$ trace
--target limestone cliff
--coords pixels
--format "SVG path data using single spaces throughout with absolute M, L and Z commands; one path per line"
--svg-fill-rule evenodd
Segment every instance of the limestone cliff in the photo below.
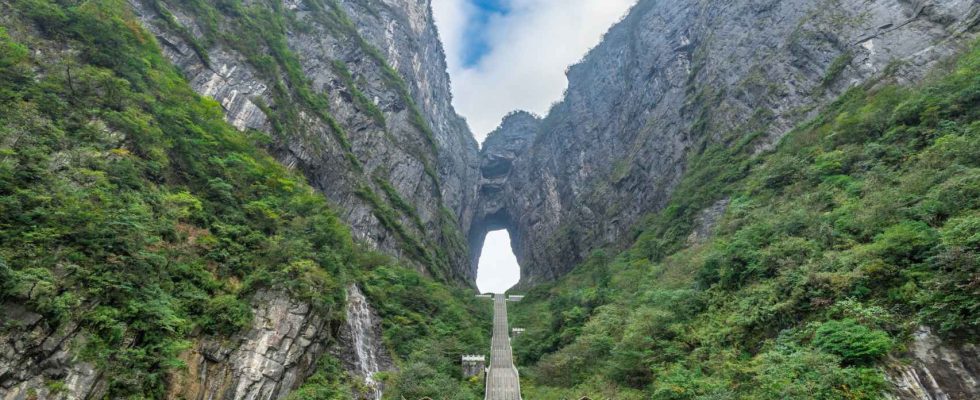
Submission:
M 217 337 L 201 339 L 182 356 L 188 368 L 172 373 L 167 398 L 172 399 L 282 399 L 293 389 L 299 386 L 310 373 L 330 342 L 332 334 L 329 322 L 305 303 L 291 300 L 286 293 L 279 291 L 262 291 L 255 295 L 253 301 L 253 324 L 249 330 L 229 339 Z
M 509 211 L 522 207 L 514 202 L 518 197 L 517 192 L 523 188 L 512 182 L 510 177 L 514 170 L 514 162 L 532 143 L 540 123 L 540 118 L 526 112 L 515 112 L 505 117 L 500 127 L 489 134 L 484 143 L 480 161 L 479 199 L 476 208 L 480 212 L 469 233 L 469 247 L 471 251 L 471 273 L 475 274 L 487 232 L 507 228 L 516 255 L 522 252 L 516 248 L 522 245 L 518 230 L 512 228 L 516 223 Z M 531 214 L 530 218 L 538 219 L 550 217 L 542 214 Z
M 260 400 L 283 399 L 312 373 L 319 358 L 328 351 L 342 360 L 346 369 L 355 375 L 364 376 L 361 365 L 371 365 L 375 372 L 393 369 L 393 361 L 382 343 L 380 322 L 357 288 L 352 285 L 348 288 L 347 323 L 335 327 L 323 314 L 304 302 L 292 299 L 282 290 L 264 290 L 255 294 L 252 303 L 253 323 L 248 330 L 230 337 L 206 337 L 195 339 L 192 346 L 180 357 L 187 367 L 175 369 L 169 375 L 167 399 L 241 399 Z M 41 316 L 15 304 L 7 304 L 0 308 L 0 314 L 20 329 L 8 329 L 0 334 L 0 400 L 49 399 L 92 399 L 105 397 L 104 372 L 96 369 L 92 363 L 79 360 L 73 350 L 84 337 L 75 323 L 55 330 Z M 370 316 L 366 323 L 357 319 L 358 313 Z
M 228 122 L 267 147 L 286 166 L 300 170 L 331 201 L 358 239 L 415 266 L 422 272 L 450 282 L 472 282 L 463 231 L 468 227 L 476 194 L 477 146 L 464 121 L 452 110 L 445 62 L 427 1 L 245 1 L 240 4 L 191 1 L 128 1 L 132 12 L 156 38 L 164 54 L 182 72 L 195 91 L 218 101 Z M 340 317 L 290 297 L 284 290 L 260 290 L 251 297 L 253 321 L 247 329 L 229 337 L 192 335 L 181 358 L 187 369 L 175 368 L 169 376 L 168 398 L 282 399 L 303 382 L 328 350 L 342 360 L 352 375 L 363 374 L 364 354 L 370 354 L 374 372 L 393 368 L 393 362 L 380 336 L 380 322 L 365 298 L 347 304 L 358 308 L 343 325 Z M 40 398 L 61 399 L 103 398 L 106 394 L 105 373 L 77 355 L 88 333 L 73 322 L 58 325 L 20 303 L 0 304 L 0 396 L 3 400 Z M 369 323 L 349 325 L 353 315 L 370 315 Z
M 533 142 L 510 157 L 507 176 L 484 181 L 481 193 L 487 193 L 469 234 L 475 252 L 479 252 L 479 239 L 487 229 L 508 228 L 522 269 L 522 284 L 529 285 L 558 278 L 595 248 L 628 241 L 630 231 L 642 215 L 662 208 L 684 172 L 688 155 L 716 142 L 730 144 L 749 139 L 759 152 L 771 146 L 796 124 L 852 86 L 883 74 L 904 83 L 918 81 L 936 62 L 953 53 L 979 30 L 980 6 L 972 0 L 786 1 L 762 0 L 731 2 L 641 0 L 581 62 L 568 70 L 569 87 L 563 101 L 555 105 L 533 133 L 521 133 Z M 497 160 L 496 153 L 513 151 L 506 141 L 487 141 L 482 151 L 484 171 Z M 527 130 L 526 126 L 505 122 L 495 135 L 507 138 L 509 129 Z M 499 215 L 506 215 L 507 224 L 501 225 Z
M 478 252 L 487 229 L 508 229 L 521 270 L 521 285 L 528 287 L 562 277 L 595 249 L 632 243 L 634 229 L 642 216 L 662 209 L 685 173 L 687 160 L 710 146 L 749 146 L 756 154 L 772 148 L 784 135 L 852 87 L 879 79 L 902 84 L 920 83 L 938 63 L 961 50 L 980 30 L 980 3 L 970 0 L 930 1 L 885 0 L 881 1 L 783 1 L 761 0 L 732 2 L 640 0 L 627 16 L 607 33 L 601 43 L 567 73 L 569 86 L 564 98 L 541 121 L 518 114 L 506 118 L 482 147 L 480 203 L 469 235 L 472 252 Z M 964 399 L 976 397 L 976 350 L 974 344 L 945 342 L 923 328 L 915 335 L 906 353 L 895 356 L 887 373 L 897 399 Z M 721 193 L 699 213 L 686 242 L 695 245 L 705 241 L 730 201 Z
M 298 169 L 335 204 L 358 237 L 385 252 L 415 260 L 420 269 L 433 275 L 462 281 L 473 280 L 467 267 L 468 255 L 461 232 L 468 231 L 476 189 L 477 146 L 464 121 L 453 111 L 445 62 L 428 1 L 323 1 L 245 2 L 243 10 L 212 9 L 191 1 L 131 0 L 131 4 L 146 28 L 156 35 L 167 57 L 184 72 L 193 89 L 220 102 L 230 123 L 243 130 L 254 129 L 271 135 L 271 150 L 283 164 Z M 281 37 L 282 44 L 270 39 L 254 44 L 240 34 L 255 29 L 270 29 L 263 37 Z M 250 21 L 270 19 L 271 23 L 248 25 Z M 264 64 L 274 60 L 275 68 Z

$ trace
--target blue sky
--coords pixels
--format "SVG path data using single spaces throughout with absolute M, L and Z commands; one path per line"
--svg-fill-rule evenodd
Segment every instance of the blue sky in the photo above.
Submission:
M 456 110 L 467 120 L 474 135 L 480 142 L 498 125 L 502 117 L 513 110 L 521 109 L 541 115 L 546 114 L 551 104 L 560 99 L 567 84 L 564 73 L 568 66 L 580 60 L 587 51 L 599 43 L 603 34 L 626 13 L 636 0 L 432 0 L 433 12 L 446 53 Z
M 486 33 L 488 25 L 493 17 L 502 17 L 507 15 L 509 10 L 505 1 L 501 0 L 470 0 L 475 12 L 471 14 L 464 31 L 461 64 L 466 67 L 474 66 L 483 56 L 489 52 L 490 47 Z

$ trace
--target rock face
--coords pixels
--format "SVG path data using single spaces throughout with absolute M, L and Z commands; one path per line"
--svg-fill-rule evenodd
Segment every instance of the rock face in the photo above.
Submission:
M 891 361 L 891 366 L 888 370 L 888 378 L 895 386 L 896 390 L 892 397 L 898 399 L 963 400 L 980 398 L 980 383 L 977 378 L 980 374 L 980 351 L 975 344 L 952 345 L 943 342 L 926 327 L 920 327 L 906 353 Z
M 526 112 L 514 112 L 506 117 L 499 128 L 489 134 L 484 142 L 480 162 L 479 198 L 476 209 L 477 214 L 469 234 L 469 247 L 471 251 L 471 274 L 475 276 L 482 247 L 487 233 L 494 230 L 507 229 L 516 254 L 520 254 L 516 247 L 522 242 L 516 237 L 520 232 L 511 228 L 516 225 L 509 210 L 520 208 L 518 204 L 512 202 L 518 198 L 516 191 L 521 190 L 519 185 L 511 184 L 511 175 L 515 168 L 514 163 L 518 158 L 532 143 L 540 124 L 540 118 Z M 532 218 L 540 218 L 545 217 L 536 213 Z
M 464 120 L 453 110 L 449 76 L 444 53 L 432 15 L 430 0 L 405 1 L 401 0 L 366 1 L 362 0 L 345 0 L 343 3 L 361 35 L 369 42 L 380 48 L 391 65 L 407 82 L 412 95 L 433 131 L 438 147 L 438 164 L 443 203 L 458 215 L 462 232 L 467 232 L 474 212 L 474 205 L 477 199 L 478 157 L 477 144 Z
M 696 245 L 706 243 L 713 233 L 721 216 L 723 216 L 730 202 L 730 198 L 724 198 L 716 202 L 711 206 L 701 211 L 695 219 L 694 227 L 687 239 L 687 245 Z
M 569 86 L 565 98 L 528 134 L 526 124 L 504 123 L 495 135 L 533 136 L 531 143 L 515 153 L 507 141 L 487 141 L 481 153 L 484 172 L 498 162 L 496 154 L 508 154 L 510 168 L 506 176 L 482 180 L 480 207 L 469 234 L 472 252 L 478 255 L 486 229 L 509 229 L 525 285 L 556 279 L 596 248 L 623 242 L 642 215 L 662 209 L 683 174 L 688 155 L 710 144 L 732 144 L 753 134 L 752 146 L 759 151 L 771 147 L 792 127 L 850 87 L 884 74 L 900 82 L 916 82 L 939 60 L 950 55 L 977 33 L 980 18 L 980 4 L 971 0 L 896 0 L 862 1 L 758 0 L 730 2 L 640 0 L 624 20 L 613 27 L 598 46 L 568 72 Z
M 359 372 L 357 365 L 371 362 L 376 368 L 374 372 L 393 369 L 391 357 L 381 341 L 380 325 L 377 318 L 362 331 L 352 330 L 349 323 L 339 327 L 334 327 L 306 303 L 293 300 L 283 291 L 261 291 L 255 295 L 253 302 L 253 324 L 249 331 L 229 339 L 209 338 L 201 340 L 183 356 L 187 369 L 171 376 L 169 399 L 229 399 L 268 400 L 285 398 L 291 390 L 301 385 L 312 372 L 321 356 L 328 351 L 340 355 L 350 371 Z M 347 315 L 376 315 L 353 284 L 348 290 Z M 361 348 L 365 351 L 354 351 Z
M 167 57 L 182 70 L 193 88 L 203 95 L 212 97 L 222 105 L 228 121 L 240 129 L 255 129 L 272 135 L 271 152 L 285 165 L 301 170 L 315 187 L 332 201 L 358 238 L 387 253 L 415 261 L 420 271 L 459 281 L 472 281 L 464 236 L 472 219 L 477 187 L 477 146 L 464 121 L 453 111 L 445 62 L 428 1 L 311 0 L 282 2 L 282 8 L 270 12 L 285 15 L 284 41 L 300 66 L 307 89 L 326 100 L 328 110 L 304 104 L 295 80 L 283 65 L 270 74 L 233 40 L 208 36 L 208 24 L 216 24 L 220 32 L 240 30 L 233 18 L 218 12 L 217 22 L 206 21 L 200 12 L 178 1 L 130 0 L 131 5 L 148 30 L 156 35 Z M 260 2 L 243 2 L 247 10 L 269 10 L 272 5 Z M 275 55 L 271 48 L 259 52 Z
M 348 291 L 348 315 L 367 315 L 373 317 L 368 324 L 349 323 L 341 327 L 333 327 L 323 314 L 314 310 L 306 303 L 290 299 L 287 293 L 277 289 L 257 292 L 252 301 L 253 323 L 249 330 L 229 338 L 217 337 L 200 338 L 181 357 L 188 368 L 174 370 L 169 379 L 167 398 L 193 400 L 216 399 L 270 400 L 284 398 L 313 372 L 320 357 L 328 351 L 341 357 L 350 372 L 361 373 L 357 365 L 371 364 L 375 372 L 393 369 L 393 363 L 390 355 L 382 343 L 380 321 L 357 289 L 354 285 Z M 76 359 L 71 349 L 81 337 L 76 326 L 71 324 L 55 331 L 49 328 L 41 316 L 14 304 L 5 304 L 0 310 L 6 324 L 0 336 L 0 399 L 5 400 L 102 398 L 106 388 L 100 372 L 90 364 Z M 49 382 L 60 382 L 59 386 L 50 386 Z
M 0 304 L 0 400 L 25 400 L 41 398 L 50 400 L 100 398 L 105 391 L 105 387 L 100 380 L 100 374 L 90 363 L 78 361 L 69 349 L 78 332 L 78 324 L 70 323 L 55 330 L 41 315 L 31 312 L 20 304 Z M 61 382 L 58 387 L 49 385 L 50 382 Z
M 319 358 L 326 350 L 332 335 L 329 324 L 319 313 L 312 311 L 308 304 L 292 300 L 283 291 L 260 291 L 253 299 L 253 324 L 247 332 L 228 339 L 222 338 L 206 338 L 198 341 L 194 347 L 182 356 L 188 368 L 171 376 L 168 399 L 237 399 L 260 400 L 282 399 L 293 389 L 299 386 L 312 371 Z

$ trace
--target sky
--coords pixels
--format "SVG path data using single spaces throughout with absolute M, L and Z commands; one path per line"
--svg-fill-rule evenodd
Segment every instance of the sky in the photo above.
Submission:
M 480 293 L 503 293 L 518 282 L 520 275 L 519 267 L 515 257 L 510 247 L 510 239 L 506 230 L 497 230 L 487 234 L 477 273 L 476 283 Z
M 587 51 L 599 43 L 603 33 L 624 16 L 636 0 L 432 0 L 433 13 L 445 48 L 456 112 L 465 117 L 477 140 L 482 143 L 487 134 L 497 127 L 504 116 L 513 110 L 524 110 L 544 116 L 552 104 L 560 100 L 567 85 L 565 70 L 584 56 Z M 477 285 L 481 292 L 501 293 L 519 280 L 519 270 L 505 230 L 488 233 L 478 269 Z
M 560 99 L 567 85 L 564 73 L 567 67 L 580 60 L 588 50 L 598 44 L 606 30 L 623 17 L 636 0 L 432 0 L 433 12 L 445 48 L 456 109 L 466 119 L 477 140 L 482 143 L 486 135 L 498 126 L 502 117 L 511 111 L 520 109 L 544 116 L 552 104 Z

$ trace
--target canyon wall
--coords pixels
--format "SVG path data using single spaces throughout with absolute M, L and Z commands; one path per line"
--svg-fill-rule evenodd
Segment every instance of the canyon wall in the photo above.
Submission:
M 689 157 L 712 145 L 734 145 L 744 140 L 760 152 L 772 147 L 786 132 L 851 87 L 881 76 L 904 83 L 918 82 L 936 63 L 951 55 L 977 34 L 980 6 L 972 0 L 790 1 L 758 0 L 733 2 L 641 0 L 581 62 L 568 69 L 568 92 L 533 129 L 507 121 L 490 138 L 520 136 L 529 143 L 517 152 L 508 140 L 488 140 L 482 151 L 483 184 L 481 201 L 469 237 L 475 254 L 487 229 L 507 228 L 521 268 L 523 286 L 559 278 L 596 248 L 628 242 L 633 228 L 643 215 L 662 209 L 683 174 Z M 496 167 L 501 154 L 507 154 L 509 169 L 502 176 Z
M 414 261 L 419 269 L 432 275 L 461 282 L 472 281 L 463 232 L 468 231 L 476 195 L 477 145 L 463 119 L 453 111 L 445 60 L 428 1 L 323 1 L 245 2 L 243 6 L 250 18 L 264 17 L 266 12 L 278 19 L 269 36 L 280 36 L 286 49 L 279 49 L 274 39 L 254 44 L 235 35 L 236 31 L 256 29 L 240 23 L 243 17 L 227 10 L 203 12 L 191 2 L 144 0 L 131 0 L 134 11 L 160 43 L 165 55 L 184 73 L 194 90 L 219 102 L 229 122 L 243 130 L 258 130 L 271 136 L 270 150 L 285 165 L 302 171 L 310 182 L 335 204 L 358 238 L 386 253 Z M 281 67 L 263 68 L 270 53 Z M 306 99 L 311 96 L 323 98 L 322 104 Z
M 463 119 L 453 111 L 445 62 L 428 1 L 244 1 L 236 8 L 222 2 L 131 0 L 127 4 L 197 93 L 215 99 L 228 122 L 267 148 L 284 165 L 301 171 L 332 203 L 360 242 L 393 256 L 426 274 L 454 284 L 473 282 L 465 239 L 475 204 L 478 149 Z M 230 337 L 192 337 L 181 358 L 187 367 L 170 373 L 167 397 L 177 399 L 282 399 L 304 382 L 327 351 L 340 359 L 351 374 L 364 377 L 370 387 L 372 374 L 395 367 L 381 336 L 380 319 L 356 286 L 349 286 L 346 322 L 276 289 L 262 290 L 251 296 L 253 322 L 247 329 Z M 103 398 L 107 390 L 103 372 L 76 354 L 87 336 L 74 322 L 59 326 L 21 304 L 0 304 L 0 400 Z M 378 385 L 371 397 L 381 396 Z

